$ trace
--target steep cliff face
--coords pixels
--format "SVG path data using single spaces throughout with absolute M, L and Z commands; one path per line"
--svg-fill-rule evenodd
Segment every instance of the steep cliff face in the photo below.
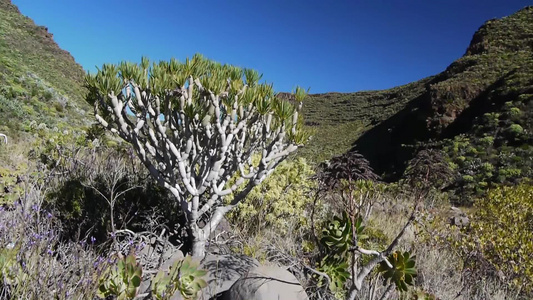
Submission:
M 466 112 L 471 119 L 478 114 L 490 109 L 489 106 L 496 105 L 507 97 L 512 97 L 516 94 L 526 93 L 531 86 L 533 43 L 533 7 L 527 7 L 512 15 L 498 20 L 491 20 L 485 23 L 474 35 L 465 55 L 453 63 L 442 73 L 437 76 L 440 80 L 429 87 L 429 94 L 431 105 L 431 112 L 428 121 L 428 127 L 440 134 L 449 127 L 447 136 L 461 130 L 461 126 L 467 126 L 464 115 L 459 121 L 459 116 Z
M 51 126 L 77 126 L 85 123 L 86 113 L 90 109 L 83 99 L 84 95 L 83 81 L 84 73 L 82 68 L 67 51 L 63 50 L 54 42 L 53 37 L 46 27 L 37 25 L 30 19 L 22 15 L 16 6 L 12 4 L 10 0 L 0 0 L 0 122 L 0 131 L 6 131 L 16 132 L 22 130 L 24 124 L 33 121 Z

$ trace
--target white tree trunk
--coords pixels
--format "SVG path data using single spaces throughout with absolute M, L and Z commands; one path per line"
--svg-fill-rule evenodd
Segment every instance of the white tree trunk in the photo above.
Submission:
M 206 246 L 207 242 L 207 239 L 203 239 L 202 237 L 198 238 L 194 238 L 192 244 L 192 256 L 197 257 L 204 257 L 205 255 Z

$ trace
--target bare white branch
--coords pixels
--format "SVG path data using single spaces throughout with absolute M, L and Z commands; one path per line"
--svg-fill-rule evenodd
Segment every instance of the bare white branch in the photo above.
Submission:
M 4 134 L 0 133 L 0 137 L 3 137 L 5 144 L 9 143 L 8 142 L 7 136 Z

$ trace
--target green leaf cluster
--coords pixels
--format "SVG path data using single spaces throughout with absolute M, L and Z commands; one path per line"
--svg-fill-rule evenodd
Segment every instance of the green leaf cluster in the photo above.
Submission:
M 298 144 L 304 143 L 307 137 L 303 132 L 303 120 L 297 113 L 301 107 L 279 97 L 274 92 L 272 85 L 259 82 L 262 76 L 257 71 L 220 63 L 207 59 L 199 53 L 181 63 L 176 59 L 151 63 L 147 58 L 143 57 L 140 64 L 122 61 L 119 65 L 105 64 L 94 74 L 86 74 L 85 85 L 89 91 L 86 100 L 97 108 L 99 112 L 110 124 L 113 120 L 110 112 L 113 106 L 111 98 L 115 96 L 124 101 L 137 118 L 144 118 L 149 103 L 153 108 L 160 107 L 155 113 L 166 121 L 174 118 L 176 130 L 182 130 L 184 124 L 190 124 L 207 126 L 224 119 L 228 115 L 236 122 L 246 118 L 247 112 L 261 116 L 272 115 L 271 128 L 285 128 L 287 135 Z M 306 96 L 306 90 L 297 87 L 295 97 L 298 105 Z M 220 97 L 219 107 L 214 107 L 213 97 Z M 219 109 L 221 115 L 216 119 L 214 109 Z M 182 98 L 187 91 L 187 99 Z
M 250 235 L 256 234 L 268 228 L 282 235 L 288 234 L 290 230 L 294 230 L 297 228 L 309 228 L 308 217 L 308 207 L 313 204 L 312 190 L 316 187 L 317 182 L 311 178 L 315 173 L 313 168 L 304 158 L 296 158 L 298 159 L 287 160 L 281 163 L 268 178 L 258 186 L 254 187 L 242 203 L 228 214 L 228 220 L 235 224 L 242 224 L 242 228 Z
M 410 256 L 412 255 L 408 252 L 397 251 L 390 254 L 387 259 L 391 263 L 392 267 L 391 269 L 385 261 L 381 262 L 377 272 L 381 272 L 385 280 L 385 284 L 394 283 L 398 291 L 403 292 L 407 291 L 409 285 L 414 285 L 414 279 L 417 275 L 415 264 L 415 256 Z
M 182 297 L 186 300 L 196 299 L 201 289 L 205 288 L 207 284 L 205 280 L 201 278 L 208 273 L 204 270 L 198 269 L 198 262 L 194 262 L 190 256 L 188 256 L 181 260 L 177 260 L 170 269 L 168 274 L 162 271 L 159 271 L 152 281 L 152 295 L 158 300 L 170 299 L 176 291 L 179 291 Z
M 347 252 L 349 248 L 352 243 L 352 223 L 350 218 L 346 212 L 344 212 L 341 218 L 335 216 L 332 221 L 329 222 L 322 232 L 323 237 L 320 239 L 321 244 L 329 250 L 326 252 L 336 255 L 344 256 Z M 358 229 L 358 233 L 364 229 L 364 226 L 361 225 L 361 218 L 359 217 L 356 222 L 361 226 Z
M 353 232 L 353 228 L 351 219 L 345 211 L 341 217 L 335 216 L 326 226 L 322 232 L 322 237 L 320 240 L 321 246 L 324 247 L 326 255 L 321 259 L 318 270 L 325 273 L 330 277 L 330 283 L 328 288 L 334 293 L 338 293 L 343 291 L 345 282 L 350 278 L 349 267 L 349 257 L 348 252 L 349 248 L 352 244 Z M 364 227 L 360 225 L 360 218 L 358 218 L 357 223 L 359 223 L 360 227 L 355 229 L 359 232 L 363 230 Z
M 319 242 L 324 249 L 325 255 L 320 262 L 318 270 L 325 273 L 330 277 L 329 289 L 335 293 L 343 292 L 345 283 L 350 278 L 349 265 L 350 258 L 349 249 L 353 244 L 353 236 L 354 229 L 358 240 L 363 240 L 367 237 L 362 233 L 365 228 L 362 224 L 362 218 L 358 216 L 353 224 L 349 215 L 344 211 L 342 217 L 335 216 L 325 227 L 322 232 L 322 237 Z
M 109 268 L 99 280 L 98 297 L 105 298 L 110 296 L 114 296 L 119 300 L 133 299 L 136 296 L 142 280 L 142 267 L 136 262 L 136 258 L 132 253 L 126 257 L 119 258 L 117 265 Z

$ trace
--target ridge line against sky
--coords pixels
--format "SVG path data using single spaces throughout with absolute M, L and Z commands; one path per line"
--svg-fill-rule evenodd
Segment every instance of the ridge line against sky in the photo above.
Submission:
M 174 57 L 181 61 L 197 52 L 217 61 L 255 69 L 264 74 L 264 81 L 273 82 L 277 91 L 292 91 L 296 85 L 312 88 L 310 93 L 339 92 L 384 89 L 409 83 L 441 72 L 451 63 L 463 55 L 475 31 L 487 20 L 507 16 L 531 3 L 523 0 L 462 0 L 429 0 L 305 1 L 273 0 L 269 1 L 213 0 L 182 1 L 178 0 L 133 0 L 127 1 L 111 0 L 77 1 L 55 0 L 13 0 L 23 14 L 33 19 L 36 24 L 48 27 L 60 47 L 70 52 L 85 70 L 93 71 L 104 63 L 116 63 L 123 60 L 138 62 L 143 54 L 153 60 L 167 60 Z

